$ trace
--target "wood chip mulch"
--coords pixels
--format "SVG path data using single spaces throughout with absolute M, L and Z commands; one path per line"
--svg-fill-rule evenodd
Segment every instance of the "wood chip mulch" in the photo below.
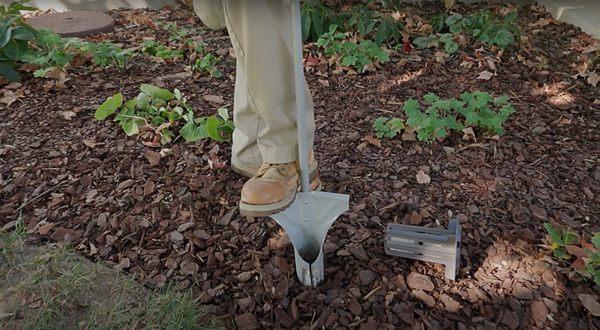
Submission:
M 186 61 L 159 63 L 147 58 L 134 58 L 124 71 L 71 71 L 65 88 L 51 88 L 38 78 L 24 81 L 24 96 L 0 112 L 0 226 L 10 231 L 22 218 L 33 242 L 70 241 L 80 253 L 132 273 L 148 287 L 162 287 L 171 283 L 182 289 L 192 287 L 200 302 L 228 328 L 354 328 L 369 329 L 556 328 L 575 329 L 600 328 L 600 319 L 592 317 L 579 298 L 582 293 L 598 297 L 598 287 L 565 274 L 549 260 L 543 246 L 545 221 L 567 226 L 580 233 L 600 231 L 600 88 L 591 86 L 584 78 L 573 78 L 583 48 L 595 41 L 572 26 L 558 22 L 535 26 L 540 19 L 550 17 L 534 6 L 519 7 L 519 22 L 526 44 L 505 51 L 498 61 L 495 53 L 471 45 L 444 59 L 433 50 L 394 53 L 392 62 L 364 75 L 333 74 L 336 68 L 318 64 L 309 68 L 308 80 L 315 98 L 317 127 L 316 150 L 326 191 L 351 194 L 351 209 L 332 226 L 325 248 L 327 257 L 327 281 L 315 290 L 302 287 L 295 276 L 293 250 L 281 229 L 271 220 L 241 218 L 236 207 L 244 179 L 227 168 L 230 144 L 204 141 L 193 144 L 177 142 L 161 150 L 144 146 L 141 142 L 127 136 L 113 123 L 93 120 L 94 110 L 105 98 L 119 92 L 133 98 L 140 84 L 158 82 L 164 87 L 181 89 L 199 114 L 213 114 L 219 106 L 232 106 L 235 61 L 229 54 L 230 45 L 225 33 L 204 31 L 200 34 L 212 50 L 224 55 L 223 78 L 191 78 L 176 74 L 185 71 Z M 419 98 L 430 91 L 447 98 L 475 89 L 509 96 L 517 110 L 506 124 L 507 135 L 494 140 L 478 133 L 476 142 L 456 135 L 432 145 L 398 139 L 373 142 L 371 125 L 377 116 L 403 116 L 400 104 L 409 97 Z M 445 281 L 443 266 L 386 256 L 383 246 L 385 224 L 395 222 L 434 227 L 446 226 L 450 217 L 460 219 L 464 235 L 461 270 L 457 282 Z M 168 37 L 151 26 L 156 21 L 176 21 L 181 25 L 202 26 L 190 11 L 119 10 L 111 12 L 117 23 L 115 32 L 94 37 L 135 46 L 146 36 L 166 41 Z M 404 9 L 427 18 L 440 9 L 436 2 Z M 432 178 L 429 184 L 418 184 L 415 175 L 421 170 Z M 462 13 L 489 5 L 461 6 L 457 10 Z M 488 80 L 477 78 L 484 69 L 496 74 Z M 317 55 L 315 47 L 308 47 L 313 57 Z

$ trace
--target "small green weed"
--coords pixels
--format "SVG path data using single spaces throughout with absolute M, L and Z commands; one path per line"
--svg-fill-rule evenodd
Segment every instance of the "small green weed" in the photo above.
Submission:
M 319 47 L 323 48 L 326 56 L 336 56 L 342 66 L 354 68 L 360 72 L 364 72 L 367 66 L 376 62 L 381 63 L 389 62 L 389 54 L 374 42 L 369 40 L 363 40 L 358 43 L 345 40 L 345 36 L 342 32 L 337 32 L 337 25 L 332 25 L 327 33 L 323 34 L 316 44 Z
M 195 34 L 199 33 L 197 29 L 190 27 L 181 27 L 175 22 L 167 22 L 163 23 L 158 23 L 157 25 L 170 34 L 169 39 L 172 42 L 177 41 L 181 41 Z
M 216 56 L 211 53 L 207 53 L 207 54 L 196 60 L 196 61 L 192 67 L 193 71 L 202 73 L 203 72 L 207 73 L 213 77 L 218 78 L 222 77 L 222 74 L 216 66 L 220 63 L 220 58 Z
M 46 30 L 37 31 L 34 49 L 27 54 L 23 56 L 22 61 L 37 66 L 38 70 L 34 72 L 34 76 L 39 77 L 44 77 L 46 73 L 56 68 L 64 69 L 71 65 L 71 64 L 76 57 L 90 58 L 93 64 L 102 68 L 106 68 L 114 65 L 120 69 L 124 68 L 127 60 L 132 57 L 134 53 L 132 49 L 122 49 L 121 45 L 108 42 L 102 42 L 98 43 L 88 42 L 78 38 L 63 38 L 53 32 Z
M 400 134 L 405 127 L 404 123 L 401 119 L 397 118 L 379 117 L 374 121 L 373 128 L 378 139 L 385 138 L 393 138 Z
M 92 54 L 94 64 L 102 68 L 107 68 L 114 64 L 117 68 L 122 69 L 125 67 L 126 61 L 134 55 L 134 49 L 122 49 L 120 45 L 105 41 L 98 43 L 85 43 L 80 49 L 83 53 Z
M 109 98 L 96 109 L 95 116 L 97 120 L 104 120 L 115 114 L 114 119 L 128 136 L 144 133 L 153 144 L 158 145 L 171 143 L 176 136 L 172 129 L 179 127 L 181 122 L 185 122 L 184 126 L 179 129 L 179 135 L 189 142 L 193 142 L 207 137 L 217 141 L 225 141 L 230 139 L 234 127 L 225 108 L 219 109 L 218 116 L 201 117 L 195 118 L 192 110 L 183 94 L 176 88 L 174 92 L 151 85 L 142 84 L 138 96 L 126 102 L 120 93 Z
M 548 234 L 547 240 L 550 244 L 549 249 L 556 258 L 560 261 L 569 265 L 569 267 L 574 269 L 577 273 L 585 278 L 590 279 L 600 286 L 600 232 L 595 233 L 592 237 L 590 243 L 575 233 L 569 230 L 561 230 L 556 228 L 549 223 L 545 223 L 544 226 Z
M 184 53 L 180 50 L 175 50 L 165 45 L 159 43 L 154 40 L 145 40 L 141 45 L 141 51 L 146 54 L 155 57 L 165 60 L 174 60 L 183 57 Z
M 504 134 L 503 124 L 511 114 L 515 112 L 514 108 L 509 104 L 506 96 L 499 97 L 494 99 L 489 93 L 477 91 L 473 93 L 463 93 L 460 99 L 442 99 L 431 93 L 424 96 L 424 100 L 431 105 L 422 113 L 418 101 L 409 98 L 404 104 L 403 109 L 407 116 L 407 125 L 415 129 L 419 140 L 431 142 L 436 139 L 446 137 L 450 131 L 461 131 L 466 127 L 480 127 L 490 133 L 500 135 Z

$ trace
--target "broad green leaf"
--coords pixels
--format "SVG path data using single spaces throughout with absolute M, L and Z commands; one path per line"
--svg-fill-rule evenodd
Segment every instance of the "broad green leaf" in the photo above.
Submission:
M 446 43 L 444 48 L 447 53 L 450 54 L 456 53 L 458 51 L 459 47 L 458 43 L 457 43 L 453 41 L 450 41 Z
M 219 118 L 212 116 L 206 118 L 206 131 L 209 137 L 214 140 L 217 141 L 224 141 L 224 139 L 221 135 L 219 130 L 219 126 L 220 126 L 222 122 Z
M 504 17 L 504 24 L 507 25 L 511 24 L 511 23 L 515 22 L 516 19 L 518 15 L 517 11 L 512 11 L 514 12 L 511 12 Z
M 188 142 L 194 142 L 209 137 L 206 129 L 205 122 L 201 122 L 200 125 L 196 125 L 194 121 L 190 121 L 180 129 L 179 134 Z
M 123 103 L 123 95 L 120 93 L 108 98 L 103 104 L 98 107 L 95 113 L 95 118 L 98 120 L 104 120 L 115 112 Z
M 26 41 L 35 39 L 35 35 L 34 30 L 31 30 L 21 26 L 17 28 L 12 31 L 12 37 L 17 40 L 21 40 Z
M 0 48 L 2 48 L 6 46 L 9 42 L 11 39 L 11 38 L 13 27 L 9 26 L 5 26 L 7 27 L 3 27 L 0 31 Z
M 0 76 L 1 76 L 10 81 L 15 82 L 19 81 L 20 80 L 20 76 L 18 72 L 9 64 L 5 62 L 0 62 Z
M 572 244 L 578 241 L 578 235 L 570 231 L 568 231 L 564 233 L 563 241 L 564 239 L 565 244 L 570 245 L 568 244 Z
M 142 86 L 141 84 L 140 90 L 144 93 L 151 96 L 152 98 L 156 98 L 161 99 L 167 101 L 173 100 L 175 97 L 170 91 L 151 85 L 147 84 L 143 84 Z
M 496 34 L 494 41 L 500 48 L 505 48 L 511 45 L 515 41 L 514 36 L 511 32 L 505 29 L 500 29 Z
M 563 244 L 564 244 L 563 240 L 562 239 L 562 234 L 549 223 L 545 223 L 544 226 L 544 227 L 550 236 L 550 237 L 554 243 Z
M 312 24 L 311 18 L 311 14 L 307 10 L 303 10 L 301 18 L 302 30 L 302 37 L 303 41 L 307 41 L 310 35 L 311 24 Z
M 437 37 L 434 35 L 429 35 L 431 36 L 423 37 L 418 37 L 414 39 L 412 43 L 418 48 L 423 49 L 425 49 L 431 47 L 436 47 L 438 43 L 437 41 Z
M 139 126 L 137 120 L 132 118 L 127 118 L 129 119 L 124 121 L 120 124 L 123 130 L 127 136 L 131 136 L 135 135 L 139 133 Z
M 165 145 L 171 142 L 175 136 L 173 132 L 167 129 L 161 131 L 161 144 L 164 145 Z

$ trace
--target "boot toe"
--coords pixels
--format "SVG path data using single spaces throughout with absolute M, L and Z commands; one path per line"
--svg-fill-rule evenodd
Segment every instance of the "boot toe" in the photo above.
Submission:
M 274 181 L 258 180 L 251 180 L 243 186 L 241 194 L 241 199 L 243 203 L 254 205 L 269 205 L 284 200 L 290 193 L 290 191 L 286 190 L 284 186 L 279 183 Z

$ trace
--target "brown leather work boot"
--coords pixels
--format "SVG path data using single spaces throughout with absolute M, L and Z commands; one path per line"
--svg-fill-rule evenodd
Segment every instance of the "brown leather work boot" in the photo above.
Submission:
M 251 178 L 242 188 L 240 204 L 240 214 L 244 216 L 249 216 L 258 217 L 271 215 L 282 211 L 291 205 L 300 186 L 300 174 L 298 168 L 298 162 L 292 162 L 288 163 L 278 164 L 263 163 L 254 177 Z M 319 190 L 321 184 L 316 170 L 316 176 L 311 181 L 310 186 L 311 190 Z
M 232 159 L 231 164 L 231 169 L 238 174 L 244 176 L 248 178 L 252 178 L 256 175 L 260 167 L 260 165 L 249 164 L 236 161 Z M 310 181 L 314 180 L 318 175 L 318 165 L 314 157 L 313 151 L 311 151 L 309 155 L 309 161 Z

